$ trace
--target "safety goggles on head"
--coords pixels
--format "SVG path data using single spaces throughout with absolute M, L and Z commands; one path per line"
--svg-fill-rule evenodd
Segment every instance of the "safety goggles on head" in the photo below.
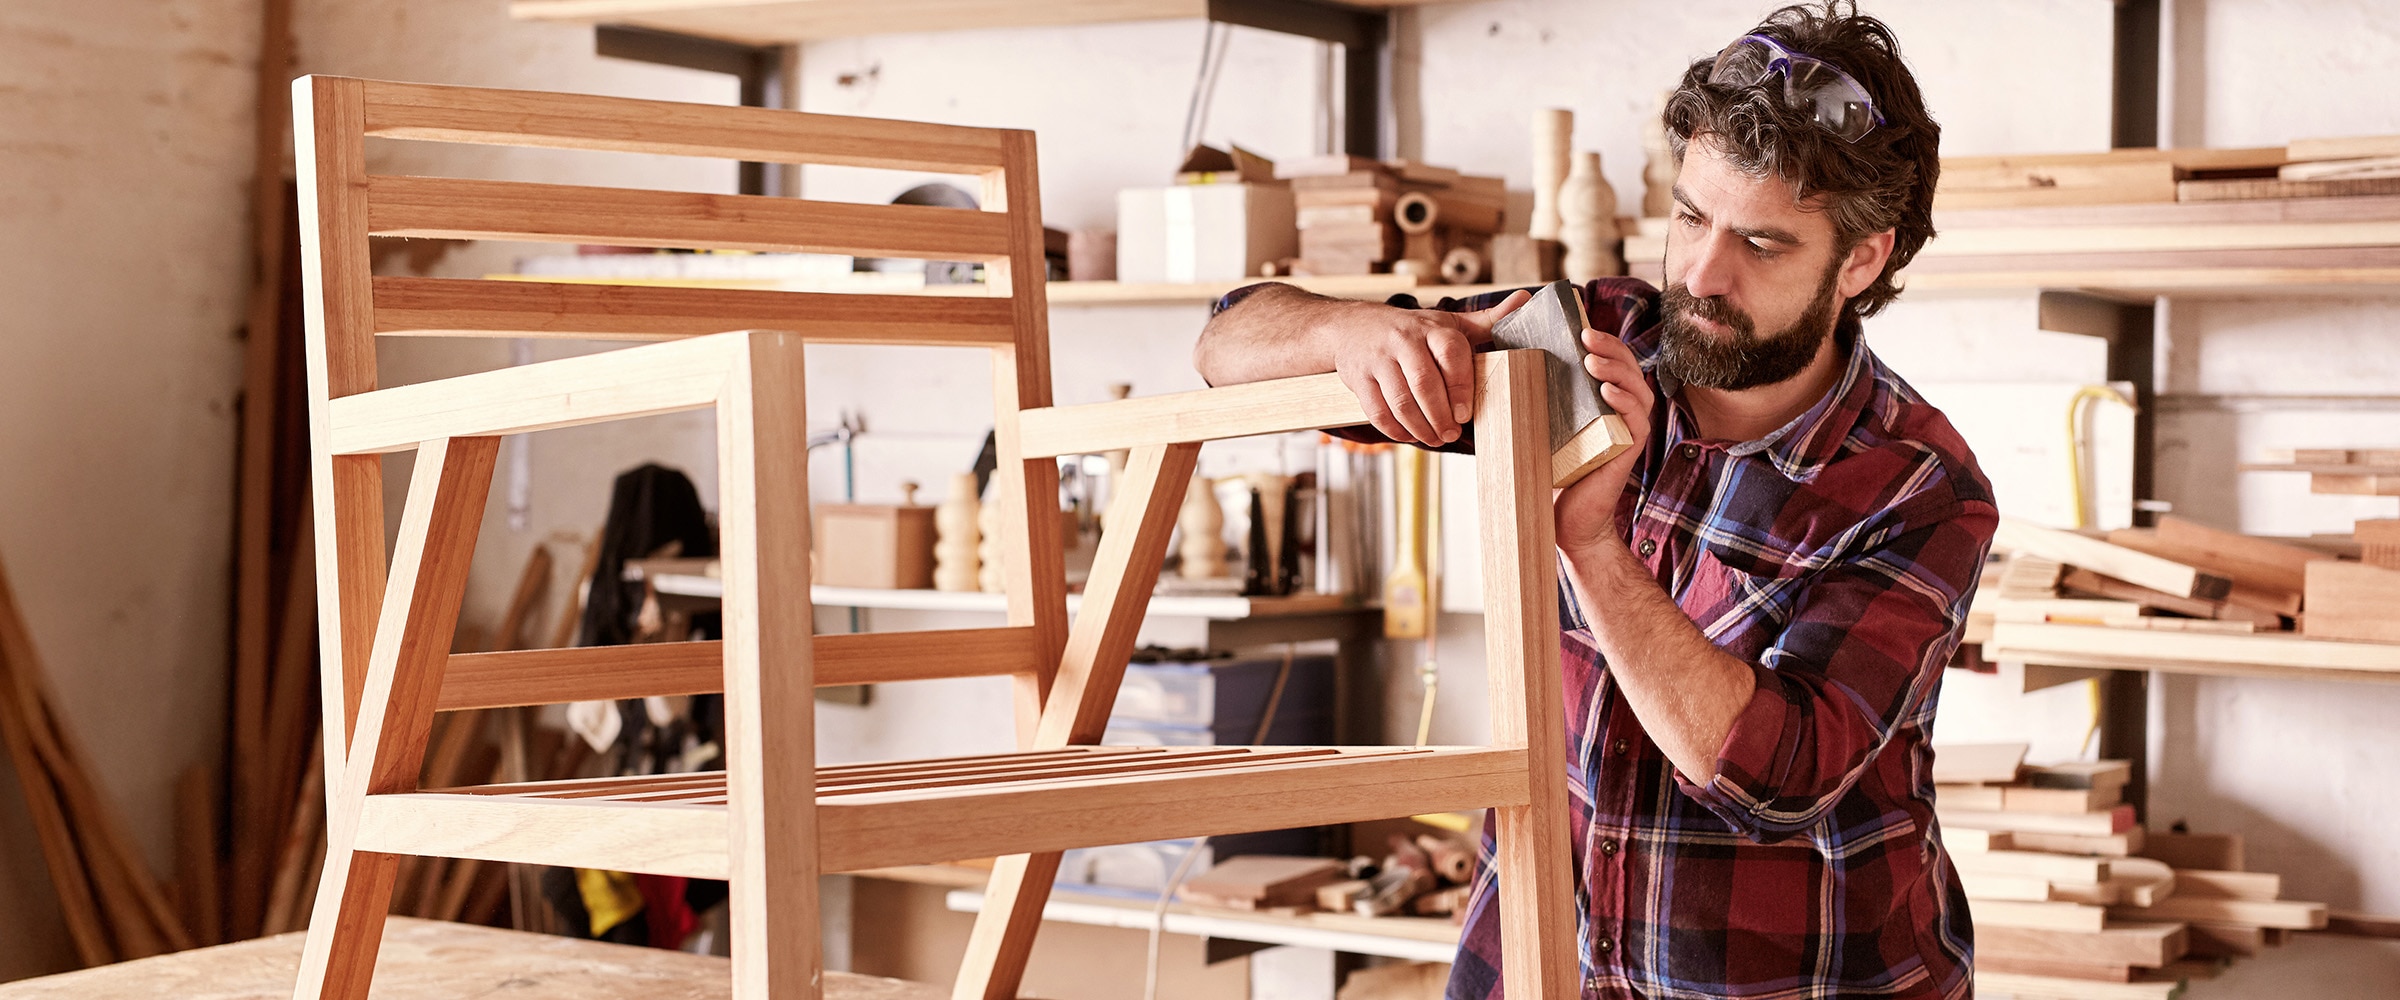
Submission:
M 1707 79 L 1712 84 L 1739 87 L 1760 86 L 1769 75 L 1780 72 L 1784 78 L 1783 93 L 1787 107 L 1810 113 L 1817 124 L 1845 141 L 1854 142 L 1885 121 L 1864 87 L 1842 69 L 1804 53 L 1790 50 L 1763 35 L 1745 35 L 1720 52 Z

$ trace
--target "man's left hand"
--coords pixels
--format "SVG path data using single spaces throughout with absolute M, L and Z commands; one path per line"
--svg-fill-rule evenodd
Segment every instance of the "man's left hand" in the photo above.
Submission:
M 1582 335 L 1585 372 L 1600 382 L 1601 398 L 1624 420 L 1633 437 L 1631 446 L 1555 496 L 1554 508 L 1556 543 L 1570 558 L 1601 545 L 1624 545 L 1616 523 L 1617 506 L 1636 462 L 1646 447 L 1655 395 L 1631 349 L 1615 335 L 1587 328 Z

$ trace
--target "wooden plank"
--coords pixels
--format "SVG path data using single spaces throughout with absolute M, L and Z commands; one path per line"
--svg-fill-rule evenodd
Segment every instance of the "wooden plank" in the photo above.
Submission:
M 2230 958 L 2256 956 L 2267 948 L 2263 928 L 2247 925 L 2200 922 L 2188 922 L 2189 954 L 2194 956 Z
M 2113 599 L 2132 601 L 2152 608 L 2205 619 L 2247 621 L 2261 628 L 2273 630 L 2281 628 L 2282 619 L 2277 613 L 2187 597 L 2179 597 L 2104 576 L 2091 570 L 2072 568 L 2062 578 L 2062 587 L 2071 592 L 2096 594 Z
M 1977 954 L 2003 954 L 2071 961 L 2158 968 L 2182 956 L 2188 941 L 2181 923 L 2111 920 L 2102 931 L 2091 933 L 2008 927 L 1977 928 Z
M 1937 210 L 2175 201 L 2178 172 L 2175 164 L 2161 160 L 2121 159 L 2075 162 L 2058 157 L 2009 157 L 1945 158 L 1935 196 Z
M 2162 973 L 2150 978 L 2139 976 L 2128 982 L 2105 982 L 2074 978 L 2027 975 L 1979 970 L 1975 981 L 1981 992 L 2023 1000 L 2173 1000 L 2183 994 L 2183 976 Z
M 1961 887 L 1969 899 L 1979 901 L 1976 908 L 1980 909 L 1980 901 L 2009 901 L 2044 902 L 2052 899 L 2051 883 L 2043 879 L 2016 875 L 1998 874 L 1962 868 L 1957 873 Z
M 2001 788 L 2001 810 L 2016 812 L 2079 815 L 2106 809 L 2122 801 L 2124 788 L 2121 784 L 2113 787 L 2078 789 L 2039 788 L 2010 786 Z
M 2229 557 L 2221 551 L 2199 548 L 2166 540 L 2152 529 L 2126 528 L 2109 532 L 2108 539 L 2111 544 L 2171 560 L 2231 581 L 2223 599 L 2227 603 L 2283 615 L 2298 614 L 2302 602 L 2297 573 L 2288 573 L 2282 568 Z M 2283 585 L 2288 574 L 2294 585 Z
M 2079 654 L 2141 662 L 2172 663 L 2185 665 L 2209 663 L 2279 669 L 2305 676 L 2311 669 L 2338 670 L 2385 676 L 2400 674 L 2400 648 L 2384 644 L 2328 641 L 2273 634 L 2243 635 L 2135 631 L 2074 625 L 1997 623 L 1985 654 L 1995 659 L 2044 659 L 2048 653 Z
M 2281 897 L 2282 875 L 2274 873 L 2208 870 L 2204 869 L 2175 869 L 2177 893 L 2184 896 L 2196 897 L 2271 901 Z
M 1977 954 L 1974 967 L 1979 975 L 1995 973 L 2062 978 L 2100 982 L 2129 982 L 2132 976 L 2132 966 L 2077 962 L 2002 954 Z
M 1021 416 L 1025 454 L 1031 457 L 1097 453 L 1146 445 L 1182 443 L 1364 424 L 1368 420 L 1357 398 L 1336 373 L 1327 373 L 1098 403 L 1027 410 Z
M 2293 161 L 2339 160 L 2378 156 L 2400 156 L 2400 135 L 2331 138 L 2295 139 L 2286 148 Z
M 2275 178 L 2240 178 L 2208 180 L 2188 180 L 2177 183 L 2177 199 L 2182 202 L 2290 198 L 2310 198 L 2400 195 L 2400 178 L 2331 179 L 2294 181 Z
M 2300 633 L 2312 639 L 2349 640 L 2391 643 L 2400 642 L 2400 571 L 2362 564 L 2328 560 L 2311 564 L 2307 570 L 2305 596 L 2307 613 L 2300 621 Z
M 1494 811 L 1504 975 L 1516 996 L 1573 996 L 1580 986 L 1569 850 L 1567 774 L 1557 622 L 1557 571 L 1552 505 L 1545 355 L 1530 350 L 1479 355 L 1475 424 L 1478 509 L 1483 516 L 1482 571 L 1492 744 L 1523 749 L 1531 778 L 1527 803 Z
M 1007 256 L 1010 247 L 1007 215 L 963 208 L 812 201 L 794 198 L 549 184 L 461 178 L 370 175 L 367 197 L 370 236 L 436 238 L 824 254 L 984 262 Z
M 1978 852 L 2010 849 L 2013 835 L 2006 831 L 1995 831 L 1967 828 L 1941 829 L 1940 836 L 1946 849 L 1953 852 L 1966 851 Z
M 608 97 L 362 80 L 365 134 L 384 138 L 693 156 L 773 163 L 810 163 L 976 175 L 1002 166 L 1003 130 L 718 105 L 686 104 Z
M 2095 857 L 2080 857 L 2036 851 L 2005 849 L 1991 849 L 1980 851 L 1964 851 L 1953 854 L 1953 864 L 1962 871 L 1973 871 L 1988 875 L 2036 878 L 2051 882 L 2096 885 L 2105 880 L 2110 872 L 2110 859 Z M 1945 827 L 1945 836 L 1968 829 Z
M 356 745 L 329 800 L 327 819 L 328 852 L 301 964 L 296 997 L 361 997 L 367 994 L 398 868 L 392 855 L 359 849 L 362 804 L 370 794 L 413 789 L 419 778 L 442 673 L 453 637 L 498 449 L 497 437 L 431 440 L 419 447 L 365 681 L 360 691 Z
M 347 396 L 331 402 L 331 434 L 323 448 L 351 455 L 403 450 L 417 442 L 445 437 L 506 435 L 701 408 L 715 403 L 737 358 L 753 339 L 780 335 L 736 333 L 639 346 L 476 373 Z
M 2106 811 L 2074 815 L 2059 815 L 1945 808 L 1937 804 L 1937 811 L 1944 825 L 2040 833 L 2058 833 L 2089 836 L 2103 836 L 2123 832 L 2134 824 L 2131 805 L 2121 805 Z
M 1981 899 L 1972 903 L 1969 908 L 1974 924 L 1979 930 L 1986 927 L 2014 927 L 2088 933 L 2097 933 L 2104 928 L 2109 908 L 2070 902 L 2035 902 L 1992 899 Z
M 45 767 L 32 743 L 33 713 L 43 709 L 24 697 L 16 676 L 34 659 L 34 648 L 4 569 L 0 569 L 0 671 L 8 675 L 0 678 L 0 741 L 4 739 L 70 940 L 85 966 L 103 965 L 120 957 L 110 940 L 86 863 L 71 826 L 54 776 Z
M 2012 844 L 2025 850 L 2069 855 L 2120 858 L 2136 854 L 2146 838 L 2144 829 L 2137 826 L 2122 833 L 2103 836 L 2092 836 L 2022 831 L 2008 832 Z
M 980 346 L 1008 343 L 1013 334 L 1009 302 L 988 296 L 813 293 L 527 280 L 511 281 L 390 276 L 374 278 L 374 330 L 381 335 L 473 336 L 526 336 L 610 340 L 664 340 L 744 330 L 777 330 L 798 333 L 814 342 Z
M 803 340 L 791 334 L 755 334 L 741 340 L 717 410 L 721 553 L 724 703 L 730 935 L 734 994 L 739 997 L 804 996 L 815 993 L 824 973 L 818 918 L 820 815 L 814 807 L 815 719 L 808 462 L 792 460 L 808 448 Z
M 2027 768 L 2025 776 L 2027 784 L 2037 788 L 2086 789 L 2112 788 L 2121 790 L 2131 779 L 2131 766 L 2128 760 L 2100 760 L 2047 765 L 2038 765 Z
M 2014 781 L 2030 745 L 2021 743 L 2002 744 L 1959 744 L 1935 746 L 1933 776 L 1935 782 L 1945 784 L 1965 784 Z
M 2304 572 L 2312 563 L 2329 560 L 2333 557 L 2321 551 L 2272 539 L 2219 530 L 2191 520 L 2170 515 L 2158 518 L 2156 534 L 2160 541 L 2207 555 L 2212 564 L 2222 564 L 2234 572 L 2222 573 L 2243 582 L 2253 577 L 2259 586 L 2287 590 L 2300 588 Z
M 1944 180 L 1956 169 L 1964 175 L 2016 165 L 2095 166 L 2117 164 L 2163 163 L 2186 170 L 2225 170 L 2270 168 L 2279 166 L 2293 159 L 2286 147 L 2192 148 L 2127 147 L 2087 153 L 2012 154 L 1993 156 L 1944 156 L 1941 161 Z
M 2110 909 L 2111 915 L 2136 920 L 2176 920 L 2239 924 L 2273 928 L 2305 930 L 2323 928 L 2328 917 L 2323 903 L 2291 901 L 2243 899 L 2180 895 L 2155 901 L 2151 906 L 2118 906 Z
M 1994 547 L 2037 555 L 2172 595 L 2214 600 L 2223 598 L 2231 583 L 2223 578 L 2201 572 L 2192 567 L 2068 531 L 2045 528 L 2016 518 L 2002 517 L 1994 542 Z
M 610 647 L 545 649 L 451 655 L 438 710 L 444 711 L 679 694 L 717 693 L 722 689 L 722 645 L 717 640 Z M 814 638 L 817 687 L 1012 674 L 1033 661 L 1033 635 L 1029 627 L 822 635 Z

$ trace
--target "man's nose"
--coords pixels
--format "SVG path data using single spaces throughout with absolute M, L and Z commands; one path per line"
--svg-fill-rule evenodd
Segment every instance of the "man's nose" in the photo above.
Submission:
M 1712 298 L 1728 295 L 1733 289 L 1733 269 L 1727 253 L 1718 239 L 1705 236 L 1692 242 L 1685 255 L 1682 279 L 1688 293 L 1698 298 Z

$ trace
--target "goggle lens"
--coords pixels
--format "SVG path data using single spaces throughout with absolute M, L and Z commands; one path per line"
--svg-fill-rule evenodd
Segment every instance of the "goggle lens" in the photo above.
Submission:
M 1855 142 L 1883 121 L 1863 86 L 1841 69 L 1803 53 L 1790 51 L 1769 39 L 1752 34 L 1736 41 L 1720 53 L 1708 76 L 1711 84 L 1739 87 L 1759 86 L 1770 75 L 1780 71 L 1784 79 L 1783 94 L 1786 104 L 1796 110 L 1808 111 L 1818 124 L 1845 141 Z

